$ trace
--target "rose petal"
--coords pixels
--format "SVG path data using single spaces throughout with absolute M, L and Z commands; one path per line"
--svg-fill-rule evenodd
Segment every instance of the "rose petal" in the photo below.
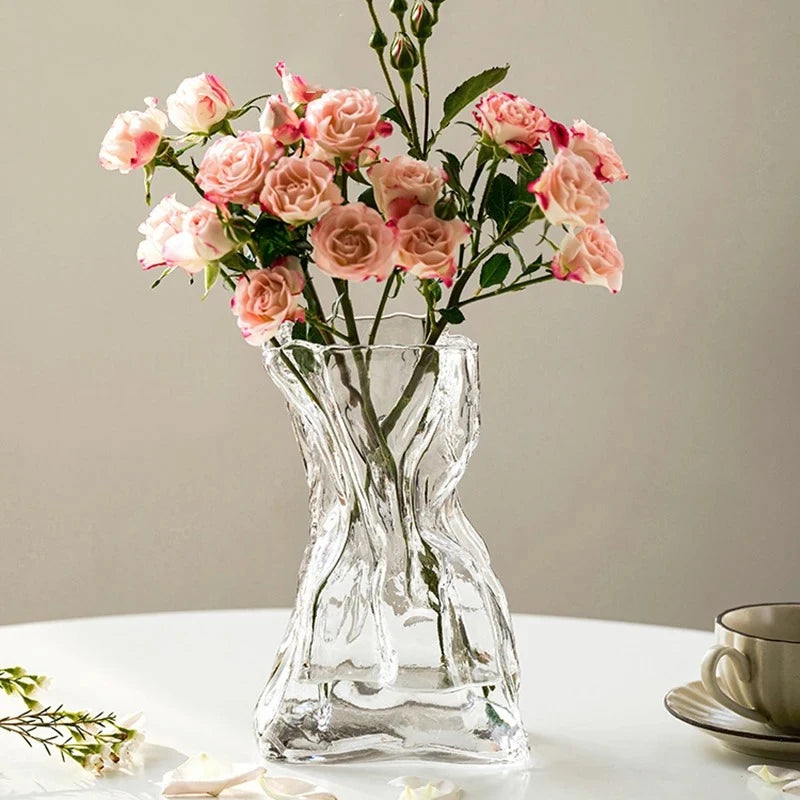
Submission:
M 463 792 L 450 780 L 439 780 L 431 781 L 415 776 L 406 776 L 397 778 L 389 782 L 390 786 L 403 787 L 403 791 L 400 796 L 400 800 L 461 800 Z
M 770 784 L 778 784 L 790 781 L 800 780 L 800 771 L 796 770 L 767 765 L 753 765 L 748 767 L 748 771 L 756 775 L 764 781 Z
M 165 774 L 162 779 L 162 794 L 166 796 L 199 795 L 217 796 L 225 789 L 254 780 L 265 773 L 265 769 L 251 764 L 234 764 L 219 761 L 203 753 L 190 758 L 175 769 Z
M 267 777 L 262 775 L 259 779 L 259 783 L 266 794 L 274 800 L 294 800 L 298 799 L 305 800 L 338 800 L 335 796 L 327 792 L 315 791 L 318 787 L 316 785 L 303 780 L 289 777 Z

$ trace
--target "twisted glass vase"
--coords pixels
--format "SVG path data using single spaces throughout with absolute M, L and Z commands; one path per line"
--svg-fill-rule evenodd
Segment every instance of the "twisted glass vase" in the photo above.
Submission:
M 488 551 L 461 509 L 455 488 L 477 443 L 479 426 L 477 345 L 462 336 L 445 335 L 437 345 L 321 346 L 286 337 L 264 350 L 266 370 L 285 395 L 310 487 L 310 540 L 301 569 L 295 609 L 272 672 L 255 709 L 255 730 L 262 755 L 291 762 L 421 758 L 451 761 L 510 762 L 527 758 L 527 741 L 518 710 L 518 665 L 511 622 L 504 593 L 490 566 Z M 392 342 L 421 340 L 422 320 L 394 314 L 382 327 Z M 371 320 L 360 320 L 366 342 Z

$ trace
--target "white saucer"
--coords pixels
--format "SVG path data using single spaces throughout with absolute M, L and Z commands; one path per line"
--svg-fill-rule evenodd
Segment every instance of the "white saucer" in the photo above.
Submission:
M 709 696 L 699 680 L 671 690 L 665 697 L 664 703 L 668 711 L 679 720 L 701 729 L 720 741 L 723 745 L 737 752 L 775 760 L 800 761 L 800 734 L 779 733 L 760 723 L 746 719 L 720 705 Z

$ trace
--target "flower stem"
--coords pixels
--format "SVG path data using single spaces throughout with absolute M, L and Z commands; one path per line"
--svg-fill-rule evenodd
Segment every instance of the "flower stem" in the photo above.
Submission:
M 203 191 L 196 182 L 195 177 L 187 167 L 181 163 L 173 153 L 171 153 L 167 160 L 166 166 L 169 166 L 173 168 L 187 180 L 201 196 L 205 196 Z
M 404 86 L 405 96 L 408 108 L 410 120 L 411 130 L 412 145 L 415 150 L 417 155 L 422 156 L 419 137 L 414 101 L 411 80 L 403 80 Z
M 376 54 L 393 103 L 401 119 L 401 126 L 406 137 L 409 138 L 409 125 L 402 108 L 399 96 L 396 90 L 384 55 L 385 47 L 376 49 Z M 383 36 L 383 31 L 378 17 L 374 7 L 374 0 L 366 0 L 366 2 L 376 33 Z
M 426 52 L 426 41 L 423 39 L 419 41 L 420 51 L 420 59 L 423 78 L 424 106 L 423 149 L 422 153 L 423 159 L 427 159 L 429 140 L 430 114 L 430 90 L 429 75 Z
M 381 296 L 374 320 L 368 338 L 368 345 L 373 345 L 376 339 L 379 326 L 397 273 L 393 271 L 388 278 Z
M 349 286 L 346 280 L 334 278 L 333 282 L 339 294 L 342 312 L 343 312 L 348 336 L 348 340 L 351 346 L 356 346 L 360 344 L 357 326 L 352 304 L 349 293 Z
M 478 301 L 510 292 L 521 290 L 528 286 L 549 281 L 555 279 L 551 273 L 543 276 L 525 281 L 517 281 L 486 294 L 480 294 L 459 302 L 458 307 L 462 307 Z

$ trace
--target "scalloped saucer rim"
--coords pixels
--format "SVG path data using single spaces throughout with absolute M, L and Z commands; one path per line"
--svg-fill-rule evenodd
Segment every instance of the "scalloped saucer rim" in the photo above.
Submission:
M 695 681 L 673 688 L 664 696 L 664 706 L 673 717 L 710 735 L 730 749 L 740 753 L 789 761 L 800 761 L 800 735 L 775 731 L 765 725 L 741 717 L 717 703 L 706 692 L 701 681 Z

